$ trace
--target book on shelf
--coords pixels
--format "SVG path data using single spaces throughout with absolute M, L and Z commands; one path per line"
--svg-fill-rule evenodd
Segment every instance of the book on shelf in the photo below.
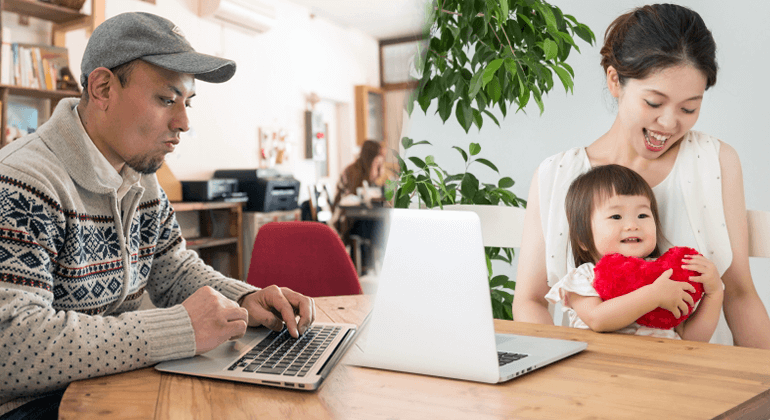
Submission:
M 18 43 L 10 43 L 8 50 L 9 60 L 0 57 L 3 68 L 3 74 L 8 73 L 7 83 L 5 77 L 1 83 L 28 88 L 47 90 L 57 90 L 57 84 L 61 77 L 61 70 L 69 67 L 68 50 L 65 48 L 47 45 L 41 45 Z

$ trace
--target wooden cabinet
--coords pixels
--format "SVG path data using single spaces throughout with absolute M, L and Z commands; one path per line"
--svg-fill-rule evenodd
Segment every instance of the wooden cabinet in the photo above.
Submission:
M 104 20 L 104 0 L 91 0 L 91 15 L 87 15 L 66 7 L 34 0 L 0 0 L 0 42 L 8 42 L 2 39 L 2 14 L 8 12 L 49 21 L 53 23 L 51 44 L 63 47 L 66 32 L 77 29 L 86 28 L 90 32 Z M 9 95 L 15 95 L 50 100 L 50 106 L 51 112 L 60 100 L 69 97 L 79 97 L 81 92 L 56 90 L 34 89 L 0 84 L 0 124 L 2 136 L 0 136 L 0 148 L 6 144 L 5 128 L 7 127 L 7 116 Z M 0 62 L 0 66 L 8 64 Z
M 196 251 L 205 262 L 226 276 L 245 281 L 245 273 L 243 269 L 243 215 L 241 202 L 171 202 L 188 248 Z
M 367 140 L 372 140 L 382 142 L 386 139 L 385 114 L 385 98 L 383 90 L 375 87 L 359 85 L 355 87 L 356 125 L 356 136 L 357 144 L 360 145 Z

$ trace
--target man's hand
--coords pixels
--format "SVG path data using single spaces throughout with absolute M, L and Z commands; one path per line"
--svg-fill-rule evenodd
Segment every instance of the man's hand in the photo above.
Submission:
M 313 300 L 288 288 L 279 288 L 273 285 L 245 296 L 241 301 L 241 307 L 249 311 L 248 326 L 255 326 L 262 325 L 277 332 L 283 328 L 284 322 L 292 337 L 297 337 L 305 332 L 315 319 L 315 308 Z M 299 314 L 299 321 L 295 318 Z
M 237 303 L 229 299 L 209 286 L 204 286 L 187 298 L 182 304 L 190 317 L 195 336 L 196 354 L 201 354 L 213 349 L 227 340 L 242 337 L 245 333 L 249 319 L 249 313 L 243 308 L 239 307 Z

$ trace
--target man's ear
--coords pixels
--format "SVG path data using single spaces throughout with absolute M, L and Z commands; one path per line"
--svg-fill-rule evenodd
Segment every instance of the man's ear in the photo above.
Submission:
M 109 105 L 111 95 L 113 86 L 117 78 L 108 68 L 100 67 L 94 70 L 89 74 L 87 87 L 89 99 L 89 102 L 93 102 L 97 107 L 103 111 L 106 111 Z
M 621 87 L 617 70 L 612 66 L 608 66 L 606 73 L 606 78 L 607 86 L 609 90 L 613 97 L 618 98 L 621 91 Z

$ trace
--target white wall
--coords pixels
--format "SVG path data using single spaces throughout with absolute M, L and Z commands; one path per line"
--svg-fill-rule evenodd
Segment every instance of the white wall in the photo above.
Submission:
M 264 34 L 252 35 L 197 16 L 198 0 L 158 0 L 155 5 L 135 0 L 106 0 L 106 18 L 128 11 L 145 11 L 165 17 L 177 24 L 197 51 L 235 60 L 237 64 L 236 74 L 230 81 L 218 85 L 198 81 L 190 115 L 192 129 L 184 135 L 176 151 L 167 157 L 168 166 L 179 180 L 209 179 L 216 169 L 257 167 L 257 148 L 258 128 L 287 129 L 293 152 L 288 162 L 278 167 L 281 171 L 294 174 L 304 183 L 316 181 L 313 161 L 304 160 L 304 116 L 307 95 L 314 91 L 323 100 L 318 104 L 330 126 L 330 185 L 338 177 L 339 169 L 352 161 L 355 154 L 354 86 L 358 84 L 379 85 L 378 41 L 359 31 L 341 27 L 321 18 L 311 18 L 308 9 L 283 0 L 260 0 L 276 9 L 276 25 Z M 80 60 L 87 41 L 84 31 L 75 31 L 66 36 L 72 64 L 78 79 Z M 307 188 L 302 184 L 300 200 L 307 196 Z M 336 115 L 339 108 L 344 115 Z
M 467 148 L 469 142 L 479 142 L 482 147 L 481 156 L 488 158 L 500 168 L 502 176 L 510 176 L 517 182 L 512 191 L 526 199 L 532 175 L 540 161 L 553 154 L 577 146 L 586 146 L 610 128 L 615 116 L 614 101 L 606 89 L 599 54 L 605 29 L 615 17 L 646 2 L 633 0 L 554 0 L 550 2 L 589 26 L 597 36 L 597 45 L 590 46 L 577 40 L 583 54 L 572 53 L 568 61 L 576 72 L 574 95 L 566 95 L 559 83 L 545 100 L 545 112 L 541 117 L 536 106 L 527 107 L 527 113 L 509 114 L 499 128 L 487 119 L 480 132 L 473 127 L 467 136 L 453 117 L 444 126 L 435 114 L 435 103 L 425 116 L 417 107 L 403 133 L 416 141 L 426 139 L 434 144 L 434 148 L 412 149 L 416 155 L 434 154 L 437 162 L 451 172 L 460 170 L 462 159 L 450 146 L 455 145 Z M 767 48 L 770 33 L 767 29 L 767 17 L 770 13 L 770 3 L 742 0 L 728 3 L 718 0 L 681 0 L 672 2 L 689 7 L 698 12 L 712 31 L 718 47 L 717 55 L 719 67 L 717 84 L 706 92 L 699 120 L 694 128 L 712 134 L 729 143 L 736 149 L 742 160 L 747 208 L 770 211 L 770 192 L 766 186 L 770 175 L 770 143 L 767 138 L 770 87 L 765 73 L 770 66 L 770 52 Z M 752 274 L 766 306 L 770 308 L 770 261 L 752 261 Z M 489 182 L 497 179 L 493 172 L 482 166 L 477 169 Z

